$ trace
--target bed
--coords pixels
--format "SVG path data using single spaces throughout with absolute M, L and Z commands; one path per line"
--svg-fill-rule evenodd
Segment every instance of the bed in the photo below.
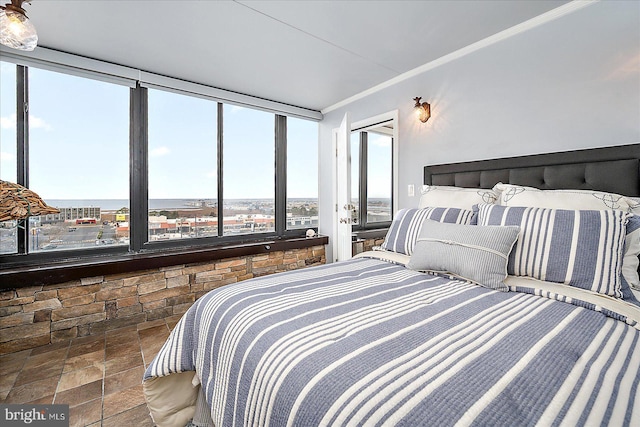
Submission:
M 488 425 L 637 425 L 640 418 L 640 305 L 636 288 L 640 242 L 640 202 L 640 143 L 609 148 L 425 167 L 426 190 L 418 207 L 398 211 L 382 246 L 343 262 L 257 278 L 217 289 L 200 298 L 185 314 L 143 376 L 143 386 L 149 409 L 157 425 L 274 426 L 392 425 L 405 426 Z

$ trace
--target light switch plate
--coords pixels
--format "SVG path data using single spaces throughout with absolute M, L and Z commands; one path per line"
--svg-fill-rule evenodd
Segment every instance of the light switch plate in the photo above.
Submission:
M 414 186 L 413 184 L 409 184 L 408 187 L 408 195 L 409 197 L 413 197 L 415 193 L 414 192 Z

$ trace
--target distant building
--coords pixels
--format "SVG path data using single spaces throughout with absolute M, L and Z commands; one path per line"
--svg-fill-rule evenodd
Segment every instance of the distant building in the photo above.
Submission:
M 299 216 L 293 217 L 287 217 L 287 228 L 312 228 L 318 226 L 318 216 Z
M 57 214 L 42 215 L 40 218 L 41 223 L 50 223 L 64 221 L 73 221 L 85 219 L 94 219 L 97 221 L 101 220 L 101 207 L 66 207 L 64 208 L 58 208 L 61 212 Z
M 149 237 L 150 241 L 189 237 L 217 236 L 218 226 L 218 221 L 217 217 L 206 216 L 194 218 L 169 219 L 165 216 L 149 216 Z M 254 214 L 238 214 L 224 217 L 224 234 L 239 234 L 275 231 L 275 219 L 274 215 Z M 318 221 L 318 216 L 308 216 L 304 217 L 287 217 L 287 228 L 306 228 L 317 227 Z M 128 224 L 120 224 L 117 234 L 125 234 L 128 230 Z

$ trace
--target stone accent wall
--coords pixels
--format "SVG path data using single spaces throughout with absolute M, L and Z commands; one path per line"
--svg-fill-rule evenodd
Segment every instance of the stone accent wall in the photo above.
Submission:
M 51 284 L 0 291 L 0 354 L 11 353 L 71 338 L 103 333 L 105 331 L 153 320 L 175 316 L 179 318 L 200 297 L 212 289 L 251 278 L 326 263 L 325 250 L 323 245 L 313 247 L 193 264 L 187 264 L 122 274 L 93 277 L 57 284 Z

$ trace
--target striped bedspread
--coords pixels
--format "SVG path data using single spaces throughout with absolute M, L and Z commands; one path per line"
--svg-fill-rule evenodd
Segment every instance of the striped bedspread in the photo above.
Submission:
M 145 380 L 179 372 L 196 371 L 215 426 L 405 426 L 640 425 L 640 331 L 622 321 L 583 306 L 520 292 L 502 293 L 464 282 L 415 272 L 398 265 L 375 259 L 361 258 L 339 263 L 264 277 L 217 289 L 199 299 L 181 320 L 145 374 Z

